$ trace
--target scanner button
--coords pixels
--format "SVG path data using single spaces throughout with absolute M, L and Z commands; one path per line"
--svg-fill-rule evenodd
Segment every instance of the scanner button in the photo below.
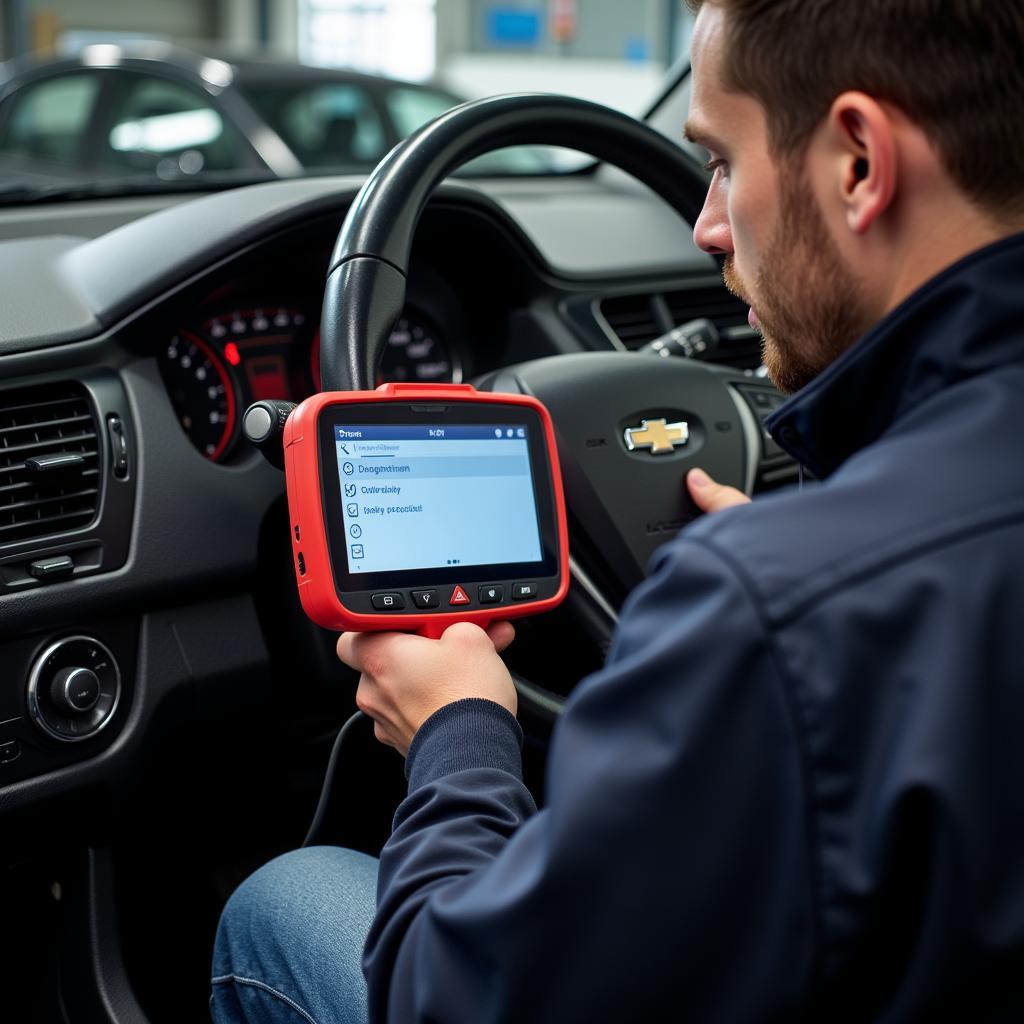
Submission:
M 536 597 L 538 592 L 537 584 L 530 582 L 524 583 L 521 582 L 513 584 L 512 593 L 513 600 L 519 601 L 531 599 Z
M 483 605 L 498 604 L 502 602 L 503 598 L 503 586 L 481 586 L 479 589 L 479 603 Z
M 405 607 L 405 603 L 401 594 L 395 593 L 373 594 L 371 600 L 374 609 L 387 612 L 403 610 Z
M 423 609 L 430 609 L 439 607 L 440 603 L 438 591 L 434 590 L 426 590 L 424 591 L 415 591 L 411 592 L 412 601 L 415 607 Z
M 457 585 L 452 592 L 449 603 L 453 606 L 469 605 L 471 602 L 470 598 L 462 587 Z

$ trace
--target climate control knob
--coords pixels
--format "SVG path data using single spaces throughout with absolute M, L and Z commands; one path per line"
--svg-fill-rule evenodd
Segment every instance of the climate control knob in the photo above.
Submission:
M 120 672 L 114 656 L 104 644 L 89 636 L 74 636 L 51 643 L 37 658 L 30 673 L 27 698 L 30 715 L 36 726 L 52 738 L 66 742 L 75 742 L 91 738 L 113 718 L 121 693 Z
M 98 676 L 88 668 L 71 666 L 59 670 L 54 677 L 50 690 L 51 699 L 56 707 L 68 714 L 83 714 L 92 710 L 100 699 L 101 693 L 101 685 Z

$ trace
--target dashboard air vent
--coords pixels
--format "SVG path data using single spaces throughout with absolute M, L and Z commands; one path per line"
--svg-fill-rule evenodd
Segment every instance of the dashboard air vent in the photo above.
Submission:
M 714 354 L 714 362 L 742 369 L 756 369 L 762 362 L 760 336 L 748 325 L 748 306 L 722 287 L 703 287 L 666 293 L 665 298 L 673 325 L 677 326 L 697 318 L 708 318 L 715 324 L 722 336 Z
M 756 369 L 761 363 L 761 344 L 759 335 L 748 324 L 748 307 L 721 286 L 710 285 L 660 294 L 649 293 L 619 296 L 602 300 L 599 308 L 607 324 L 627 349 L 634 350 L 661 336 L 673 327 L 695 319 L 708 318 L 717 326 L 721 337 L 711 357 L 716 363 L 744 370 Z
M 647 294 L 638 294 L 604 299 L 600 305 L 601 312 L 611 329 L 627 349 L 634 350 L 661 336 L 667 328 L 662 328 L 654 309 L 654 296 Z
M 64 383 L 0 391 L 0 545 L 64 532 L 86 526 L 93 520 L 99 505 L 99 451 L 96 425 L 85 389 L 77 383 Z

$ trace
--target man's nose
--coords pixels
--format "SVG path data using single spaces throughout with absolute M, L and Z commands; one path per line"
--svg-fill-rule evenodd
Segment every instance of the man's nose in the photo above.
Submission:
M 707 195 L 703 209 L 694 226 L 694 243 L 702 250 L 712 255 L 728 255 L 733 253 L 733 246 L 726 202 L 720 191 L 713 184 Z

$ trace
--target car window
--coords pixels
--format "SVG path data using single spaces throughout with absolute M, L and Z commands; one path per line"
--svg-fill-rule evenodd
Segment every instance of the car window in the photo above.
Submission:
M 453 95 L 428 89 L 397 86 L 387 90 L 384 99 L 385 107 L 398 135 L 406 137 L 462 101 Z M 461 173 L 473 175 L 502 174 L 533 174 L 551 172 L 554 163 L 548 151 L 541 147 L 518 146 L 502 149 L 477 158 L 461 168 Z
M 635 115 L 649 111 L 671 67 L 673 83 L 684 72 L 693 18 L 681 0 L 623 3 L 619 0 L 518 0 L 457 3 L 432 0 L 230 0 L 230 16 L 210 17 L 211 3 L 158 0 L 57 3 L 67 16 L 48 20 L 46 32 L 29 32 L 34 1 L 22 0 L 13 23 L 26 31 L 0 33 L 0 77 L 7 91 L 0 105 L 0 206 L 35 201 L 229 187 L 301 174 L 366 173 L 397 143 L 460 102 L 501 94 L 541 92 L 575 96 Z M 519 146 L 484 154 L 453 172 L 465 176 L 557 175 L 595 167 L 593 159 L 559 147 Z M 686 111 L 678 103 L 664 113 L 658 130 L 677 143 Z
M 65 167 L 74 167 L 84 160 L 83 148 L 86 137 L 86 130 L 95 105 L 100 86 L 100 76 L 94 72 L 65 75 L 25 86 L 8 101 L 11 105 L 10 113 L 0 131 L 0 151 L 5 155 L 41 161 Z
M 374 166 L 388 149 L 384 128 L 369 93 L 359 85 L 344 83 L 325 83 L 314 85 L 275 86 L 241 85 L 241 91 L 260 115 L 281 137 L 306 168 L 334 168 L 352 166 Z
M 165 178 L 195 175 L 205 171 L 225 171 L 250 166 L 239 133 L 222 118 L 209 99 L 198 90 L 182 84 L 150 76 L 127 75 L 107 133 L 101 145 L 100 161 L 105 167 L 131 171 L 154 172 Z
M 388 91 L 385 97 L 385 105 L 399 137 L 406 137 L 428 122 L 433 120 L 460 101 L 452 97 L 428 90 L 397 87 Z

